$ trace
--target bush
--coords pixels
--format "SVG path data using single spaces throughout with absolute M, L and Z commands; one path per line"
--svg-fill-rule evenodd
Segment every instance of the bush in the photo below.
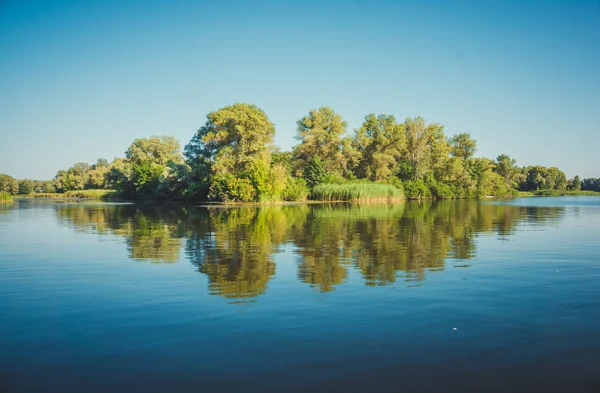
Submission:
M 308 164 L 304 170 L 303 175 L 306 180 L 308 187 L 312 188 L 316 186 L 325 182 L 327 175 L 324 165 L 318 156 L 315 156 Z
M 417 180 L 405 181 L 403 184 L 405 193 L 407 198 L 412 199 L 431 198 L 431 193 L 429 187 L 425 184 L 423 180 L 419 179 Z
M 307 200 L 310 191 L 307 186 L 305 180 L 301 178 L 295 178 L 291 176 L 288 176 L 286 184 L 281 196 L 284 201 L 303 201 Z
M 250 180 L 246 178 L 239 178 L 229 174 L 224 175 L 218 175 L 213 178 L 209 193 L 209 198 L 222 201 L 223 202 L 234 202 L 238 201 L 243 202 L 249 202 L 256 201 L 256 192 Z
M 456 197 L 456 196 L 451 187 L 447 184 L 439 182 L 432 178 L 428 180 L 429 187 L 431 194 L 434 198 L 441 199 L 452 199 Z

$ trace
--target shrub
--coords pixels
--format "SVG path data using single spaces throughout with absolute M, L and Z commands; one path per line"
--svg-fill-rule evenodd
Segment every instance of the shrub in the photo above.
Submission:
M 288 176 L 286 184 L 281 196 L 284 201 L 305 201 L 308 197 L 310 191 L 307 186 L 305 180 L 301 178 L 297 178 L 290 176 Z
M 327 175 L 324 165 L 318 156 L 315 156 L 308 164 L 304 170 L 303 175 L 306 180 L 308 187 L 312 188 L 316 186 L 325 182 Z
M 416 180 L 412 180 L 403 182 L 404 187 L 404 191 L 407 198 L 411 199 L 430 198 L 431 194 L 429 187 L 425 184 L 423 180 L 420 179 Z
M 428 180 L 429 187 L 431 194 L 434 198 L 441 199 L 452 199 L 456 197 L 456 196 L 452 189 L 449 185 L 442 182 L 439 182 L 432 178 Z
M 233 202 L 237 201 L 246 202 L 256 201 L 256 192 L 250 180 L 246 178 L 239 178 L 229 174 L 224 175 L 218 175 L 213 177 L 209 193 L 209 198 L 219 200 L 225 202 Z

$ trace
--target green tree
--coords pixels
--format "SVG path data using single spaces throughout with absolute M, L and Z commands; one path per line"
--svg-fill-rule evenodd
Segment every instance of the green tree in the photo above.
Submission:
M 116 158 L 109 164 L 107 172 L 104 174 L 106 186 L 110 189 L 118 190 L 126 196 L 133 196 L 135 191 L 132 184 L 131 179 L 132 170 L 131 165 L 125 158 Z
M 577 191 L 581 190 L 582 184 L 582 182 L 579 176 L 577 174 L 573 179 L 571 189 L 575 191 Z
M 432 135 L 436 133 L 442 126 L 435 123 L 427 124 L 421 116 L 414 118 L 407 118 L 404 123 L 406 135 L 406 152 L 404 168 L 401 172 L 406 175 L 410 175 L 413 180 L 422 179 L 430 169 L 431 161 L 431 145 Z M 411 179 L 402 179 L 406 181 Z
M 466 161 L 473 156 L 476 150 L 476 141 L 471 138 L 470 134 L 466 133 L 462 133 L 452 137 L 450 140 L 450 144 L 452 145 L 452 154 L 453 156 L 461 158 Z
M 515 177 L 518 173 L 518 168 L 516 165 L 516 160 L 505 154 L 500 154 L 496 159 L 496 165 L 494 171 L 504 178 L 507 187 L 515 187 L 514 180 Z
M 126 152 L 126 157 L 127 161 L 131 166 L 131 176 L 129 180 L 135 190 L 135 196 L 144 198 L 157 197 L 161 178 L 169 165 L 174 164 L 183 164 L 183 157 L 180 150 L 179 142 L 173 136 L 153 136 L 149 138 L 141 138 L 134 140 Z
M 304 168 L 314 157 L 319 157 L 327 171 L 331 173 L 344 173 L 347 169 L 346 160 L 342 152 L 342 135 L 346 132 L 347 124 L 340 115 L 328 107 L 319 107 L 321 108 L 311 110 L 308 115 L 301 118 L 297 123 L 297 139 L 301 142 L 294 147 L 294 155 L 300 168 Z
M 15 195 L 19 193 L 19 184 L 17 180 L 13 177 L 3 173 L 1 174 L 0 175 L 0 191 L 3 191 L 13 195 Z
M 360 154 L 360 158 L 356 170 L 357 177 L 374 181 L 385 181 L 397 172 L 397 163 L 401 158 L 406 146 L 406 138 L 403 124 L 397 124 L 395 117 L 391 115 L 380 115 L 370 114 L 365 117 L 365 120 L 360 128 L 355 131 L 353 143 L 354 147 Z
M 30 194 L 34 192 L 34 184 L 33 180 L 29 179 L 18 180 L 19 192 L 19 194 Z
M 253 105 L 238 103 L 207 114 L 207 122 L 198 131 L 185 148 L 185 156 L 195 175 L 195 181 L 210 185 L 207 196 L 211 199 L 226 201 L 238 200 L 245 201 L 273 199 L 274 195 L 266 195 L 267 185 L 263 183 L 270 179 L 270 168 L 272 147 L 275 128 L 268 118 L 264 111 Z
M 320 184 L 324 183 L 327 177 L 327 173 L 325 169 L 324 165 L 321 160 L 318 156 L 314 156 L 309 162 L 305 168 L 303 174 L 307 184 L 311 189 Z

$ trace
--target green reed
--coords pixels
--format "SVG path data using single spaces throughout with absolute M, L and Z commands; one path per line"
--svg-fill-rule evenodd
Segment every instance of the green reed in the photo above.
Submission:
M 315 186 L 311 193 L 311 200 L 328 201 L 358 201 L 381 200 L 398 200 L 404 198 L 403 192 L 399 189 L 392 185 L 376 183 L 347 183 L 343 184 L 323 184 Z

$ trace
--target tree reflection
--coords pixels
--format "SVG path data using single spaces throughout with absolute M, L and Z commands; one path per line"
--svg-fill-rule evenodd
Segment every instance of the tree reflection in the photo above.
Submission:
M 146 205 L 74 204 L 57 205 L 56 210 L 57 217 L 60 222 L 66 222 L 74 224 L 75 230 L 79 232 L 92 232 L 103 235 L 111 233 L 125 238 L 130 259 L 144 260 L 156 263 L 171 263 L 179 261 L 183 240 L 184 231 L 180 228 L 184 225 L 185 209 L 172 207 L 162 208 L 158 206 Z
M 74 204 L 55 206 L 59 221 L 74 227 L 76 231 L 115 235 L 125 238 L 130 258 L 155 262 L 177 262 L 183 249 L 186 257 L 207 278 L 210 292 L 228 298 L 252 298 L 265 293 L 269 282 L 276 273 L 275 254 L 292 252 L 298 256 L 297 279 L 321 292 L 327 292 L 344 283 L 352 272 L 357 272 L 368 286 L 388 285 L 401 280 L 421 280 L 430 271 L 445 269 L 447 259 L 467 260 L 477 256 L 477 236 L 489 234 L 504 240 L 514 234 L 518 225 L 549 225 L 563 219 L 564 207 L 523 207 L 499 203 L 475 203 L 471 201 L 443 201 L 439 202 L 409 202 L 402 204 L 363 205 L 355 204 L 331 204 L 228 208 L 220 207 L 201 208 L 182 204 L 165 205 L 151 204 L 142 205 Z

